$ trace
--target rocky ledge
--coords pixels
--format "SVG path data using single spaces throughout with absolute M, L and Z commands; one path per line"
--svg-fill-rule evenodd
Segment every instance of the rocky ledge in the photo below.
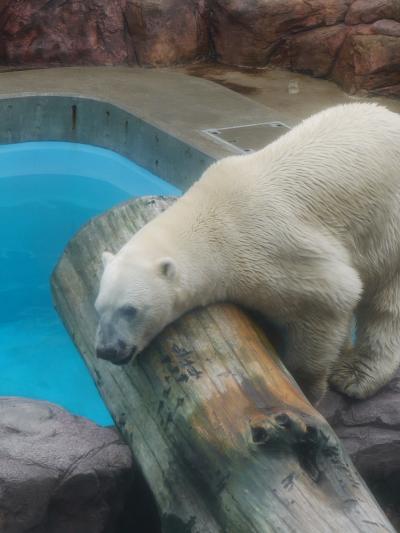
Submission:
M 373 397 L 360 401 L 349 399 L 338 393 L 331 391 L 325 397 L 319 409 L 334 429 L 360 472 L 365 478 L 374 480 L 387 479 L 394 474 L 400 477 L 400 370 L 394 379 L 383 389 Z
M 0 532 L 8 533 L 122 533 L 121 521 L 127 496 L 131 494 L 135 476 L 130 451 L 114 428 L 100 427 L 83 418 L 74 416 L 50 403 L 19 398 L 2 397 L 0 401 Z M 130 507 L 141 505 L 139 501 L 130 501 Z
M 20 398 L 0 397 L 0 532 L 5 533 L 121 533 L 127 531 L 146 531 L 155 533 L 160 531 L 156 506 L 147 486 L 134 465 L 129 448 L 125 445 L 116 429 L 100 427 L 81 417 L 74 416 L 54 404 Z M 334 428 L 358 469 L 367 481 L 394 524 L 400 528 L 400 370 L 392 382 L 373 398 L 363 401 L 353 401 L 330 391 L 319 409 Z
M 318 408 L 338 435 L 357 468 L 368 484 L 397 531 L 400 531 L 400 369 L 392 381 L 374 396 L 366 400 L 360 401 L 350 399 L 330 390 Z
M 257 67 L 277 66 L 334 80 L 350 93 L 400 96 L 400 0 L 150 0 L 7 0 L 1 0 L 0 9 L 0 65 L 15 66 L 93 65 L 132 64 L 158 66 L 192 62 L 206 58 L 234 66 Z

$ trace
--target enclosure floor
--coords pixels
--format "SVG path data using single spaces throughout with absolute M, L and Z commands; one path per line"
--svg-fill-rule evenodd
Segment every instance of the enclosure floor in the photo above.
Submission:
M 356 101 L 377 101 L 400 113 L 400 100 L 384 98 L 363 98 L 349 96 L 331 82 L 281 70 L 269 69 L 243 69 L 205 63 L 172 68 L 146 69 L 135 67 L 76 67 L 22 70 L 0 69 L 0 97 L 17 95 L 48 94 L 84 96 L 112 102 L 179 138 L 214 158 L 219 158 L 232 153 L 232 149 L 205 136 L 201 130 L 254 124 L 271 121 L 281 121 L 291 126 L 317 111 L 335 104 Z M 258 133 L 256 129 L 253 134 L 254 148 L 259 144 Z M 289 92 L 289 83 L 295 89 Z
M 351 96 L 346 93 L 337 85 L 333 82 L 279 69 L 247 69 L 206 63 L 192 65 L 173 68 L 174 71 L 210 80 L 245 96 L 255 102 L 268 106 L 274 110 L 287 116 L 291 124 L 297 123 L 310 115 L 330 106 L 352 102 L 375 102 L 385 106 L 392 110 L 400 113 L 400 99 L 394 99 L 383 97 L 369 97 Z M 289 92 L 289 86 L 294 86 L 295 92 Z

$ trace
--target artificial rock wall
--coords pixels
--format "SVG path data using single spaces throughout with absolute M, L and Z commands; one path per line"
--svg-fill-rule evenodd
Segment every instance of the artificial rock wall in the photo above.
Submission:
M 400 96 L 400 0 L 0 0 L 0 65 L 13 66 L 97 65 L 136 64 L 143 66 L 160 66 L 192 62 L 206 58 L 230 65 L 254 67 L 278 66 L 334 80 L 350 93 Z

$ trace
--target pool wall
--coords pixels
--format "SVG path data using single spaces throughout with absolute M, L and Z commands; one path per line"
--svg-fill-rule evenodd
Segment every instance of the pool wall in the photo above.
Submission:
M 182 190 L 186 190 L 215 159 L 148 122 L 141 119 L 124 109 L 106 101 L 76 96 L 47 95 L 0 97 L 0 144 L 34 141 L 68 141 L 94 145 L 112 150 L 126 157 L 174 185 Z
M 103 100 L 73 95 L 33 94 L 0 96 L 0 143 L 5 149 L 5 156 L 14 148 L 5 148 L 10 144 L 31 142 L 33 150 L 36 142 L 45 141 L 72 142 L 81 145 L 87 144 L 107 149 L 127 158 L 181 190 L 187 189 L 214 160 L 211 155 L 206 154 L 157 126 L 112 103 Z M 93 407 L 93 403 L 86 402 L 88 411 L 84 412 L 75 405 L 65 404 L 72 412 L 82 414 L 102 424 L 112 423 L 109 416 L 100 405 Z M 89 170 L 107 179 L 107 165 L 97 171 L 93 164 Z M 53 161 L 67 170 L 73 161 Z M 27 169 L 28 173 L 39 170 L 33 162 L 32 167 Z M 7 170 L 7 157 L 5 157 L 3 172 Z M 57 395 L 50 398 L 62 404 Z M 53 351 L 60 351 L 60 346 L 56 345 Z M 90 387 L 83 387 L 90 395 Z M 57 147 L 51 146 L 50 151 Z M 90 151 L 90 146 L 84 149 Z M 17 172 L 24 174 L 21 169 Z M 39 344 L 43 343 L 40 337 Z

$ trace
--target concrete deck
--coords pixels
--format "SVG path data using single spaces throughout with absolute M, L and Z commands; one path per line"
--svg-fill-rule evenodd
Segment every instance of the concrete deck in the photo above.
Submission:
M 268 106 L 275 111 L 288 116 L 288 121 L 292 124 L 296 123 L 311 115 L 325 108 L 339 104 L 359 101 L 380 103 L 392 110 L 400 113 L 400 99 L 392 99 L 383 97 L 375 98 L 366 98 L 350 96 L 333 82 L 279 69 L 245 69 L 207 63 L 201 63 L 180 67 L 174 67 L 173 71 L 199 77 L 213 81 L 245 96 L 255 102 Z M 289 92 L 289 85 L 294 83 L 297 93 Z
M 285 113 L 276 111 L 212 82 L 167 69 L 156 70 L 122 67 L 73 67 L 22 71 L 4 72 L 0 73 L 0 97 L 40 95 L 58 95 L 88 97 L 112 103 L 189 144 L 213 158 L 218 158 L 236 151 L 206 137 L 201 130 L 289 119 Z
M 0 99 L 37 95 L 88 98 L 113 104 L 193 148 L 205 156 L 203 163 L 237 152 L 234 146 L 219 141 L 220 135 L 206 135 L 203 130 L 211 130 L 277 121 L 292 126 L 316 111 L 340 103 L 365 100 L 383 103 L 393 110 L 400 112 L 400 101 L 382 98 L 376 99 L 365 99 L 348 96 L 333 83 L 279 70 L 246 70 L 208 64 L 200 64 L 183 67 L 156 69 L 143 69 L 136 67 L 76 67 L 18 71 L 0 71 Z M 236 130 L 238 143 L 242 142 L 251 148 L 257 149 L 271 140 L 271 132 L 258 127 Z M 95 121 L 95 115 L 85 114 L 85 121 L 93 122 L 92 128 L 102 128 L 103 123 Z M 18 117 L 21 123 L 18 127 L 23 127 L 23 118 L 20 111 Z M 234 137 L 230 130 L 230 141 Z M 28 103 L 24 109 L 30 109 Z

